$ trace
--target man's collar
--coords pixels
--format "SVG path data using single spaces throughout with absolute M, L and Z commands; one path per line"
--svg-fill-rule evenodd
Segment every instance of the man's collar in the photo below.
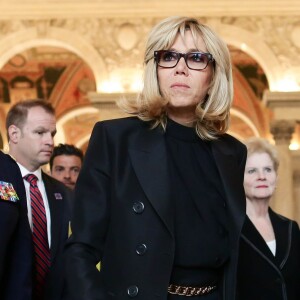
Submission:
M 25 168 L 24 166 L 17 162 L 18 165 L 20 169 L 22 176 L 23 177 L 27 175 L 28 174 L 32 174 L 36 175 L 39 181 L 42 181 L 42 172 L 41 168 L 39 168 L 33 172 L 30 171 Z

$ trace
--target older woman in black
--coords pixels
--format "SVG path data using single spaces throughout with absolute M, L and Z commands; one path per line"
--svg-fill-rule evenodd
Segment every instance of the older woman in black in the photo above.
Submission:
M 300 300 L 300 234 L 298 224 L 291 220 L 276 213 L 269 207 L 270 201 L 274 193 L 277 181 L 277 172 L 279 164 L 279 160 L 276 148 L 266 140 L 258 138 L 250 138 L 246 143 L 248 150 L 248 156 L 245 171 L 244 182 L 247 204 L 247 217 L 242 231 L 242 235 L 240 245 L 240 251 L 238 273 L 238 299 L 243 300 L 263 300 L 267 299 L 274 300 Z
M 73 234 L 67 246 L 67 278 L 70 289 L 69 299 L 101 300 L 134 298 L 143 300 L 172 299 L 234 300 L 239 235 L 245 216 L 245 199 L 243 187 L 243 177 L 246 154 L 246 146 L 225 133 L 228 127 L 230 106 L 232 102 L 232 79 L 230 57 L 227 47 L 211 29 L 192 18 L 180 17 L 171 17 L 157 24 L 148 37 L 145 56 L 145 80 L 143 90 L 136 102 L 127 102 L 119 104 L 134 117 L 100 122 L 95 125 L 75 192 L 75 203 L 72 224 Z M 98 273 L 94 265 L 101 260 L 101 269 Z

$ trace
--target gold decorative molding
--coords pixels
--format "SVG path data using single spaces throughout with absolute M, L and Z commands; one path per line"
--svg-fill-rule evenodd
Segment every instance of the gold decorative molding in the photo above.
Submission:
M 286 68 L 300 64 L 300 43 L 298 39 L 300 34 L 300 27 L 299 16 L 293 16 L 259 16 L 225 17 L 222 18 L 222 23 L 227 24 L 241 28 L 253 33 L 256 34 L 258 39 L 263 39 L 277 57 L 281 64 Z
M 36 1 L 32 0 L 1 0 L 1 19 L 20 19 L 29 17 L 33 19 L 50 18 L 55 17 L 59 18 L 80 17 L 98 17 L 102 18 L 123 16 L 124 17 L 136 18 L 142 15 L 147 17 L 154 16 L 164 17 L 172 15 L 194 15 L 201 14 L 207 16 L 236 16 L 279 15 L 300 15 L 300 4 L 298 0 L 290 0 L 286 1 L 276 0 L 253 0 L 249 1 L 231 0 L 212 0 L 208 1 L 190 0 L 183 1 L 181 0 L 154 0 L 150 1 L 146 0 L 112 0 L 108 1 L 100 0 L 89 0 L 85 1 L 73 0 L 63 0 L 59 1 L 43 0 Z

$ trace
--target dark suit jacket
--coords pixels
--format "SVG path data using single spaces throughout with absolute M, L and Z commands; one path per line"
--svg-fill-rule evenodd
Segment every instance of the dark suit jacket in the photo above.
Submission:
M 70 206 L 72 194 L 71 190 L 62 183 L 42 172 L 42 175 L 49 204 L 51 219 L 51 268 L 46 280 L 46 285 L 45 300 L 60 300 L 62 297 L 64 285 L 64 271 L 63 252 L 66 241 L 68 237 L 68 232 L 70 217 Z
M 72 223 L 73 236 L 69 240 L 66 252 L 68 290 L 68 300 L 93 300 L 128 299 L 128 296 L 144 300 L 167 299 L 167 289 L 173 265 L 175 247 L 174 232 L 174 220 L 172 212 L 172 200 L 170 196 L 170 176 L 167 164 L 167 157 L 164 133 L 160 127 L 150 130 L 149 123 L 141 121 L 136 118 L 125 118 L 97 123 L 92 134 L 82 170 L 79 176 L 75 192 L 75 199 Z M 244 221 L 245 209 L 245 199 L 243 187 L 243 178 L 246 155 L 246 148 L 231 136 L 225 135 L 212 143 L 212 149 L 224 186 L 226 202 L 231 221 L 230 235 L 233 251 L 224 280 L 225 300 L 234 300 L 236 262 L 239 234 Z M 101 259 L 101 273 L 97 272 L 95 265 Z
M 274 257 L 264 240 L 248 217 L 247 217 L 242 231 L 242 235 L 240 243 L 240 254 L 238 268 L 238 299 L 243 300 L 264 300 L 268 299 L 273 300 L 300 300 L 300 233 L 297 223 L 278 214 L 269 209 L 269 213 L 275 234 L 276 242 L 276 255 Z
M 27 215 L 27 207 L 25 191 L 21 174 L 17 164 L 9 155 L 3 154 L 0 150 L 0 181 L 12 184 L 19 198 L 19 202 L 14 202 L 0 199 L 0 300 L 31 300 L 31 292 L 32 284 L 31 280 L 32 268 L 32 243 L 29 225 Z

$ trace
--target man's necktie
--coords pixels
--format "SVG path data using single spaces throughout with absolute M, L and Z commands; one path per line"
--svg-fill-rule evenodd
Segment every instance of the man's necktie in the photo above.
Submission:
M 50 251 L 48 242 L 47 227 L 47 222 L 45 209 L 41 193 L 37 185 L 38 178 L 33 174 L 28 174 L 23 178 L 30 183 L 30 194 L 32 214 L 33 232 L 34 255 L 35 259 L 35 284 L 33 292 L 34 296 L 34 300 L 44 299 L 43 298 L 45 283 L 46 276 L 49 270 L 50 266 Z

